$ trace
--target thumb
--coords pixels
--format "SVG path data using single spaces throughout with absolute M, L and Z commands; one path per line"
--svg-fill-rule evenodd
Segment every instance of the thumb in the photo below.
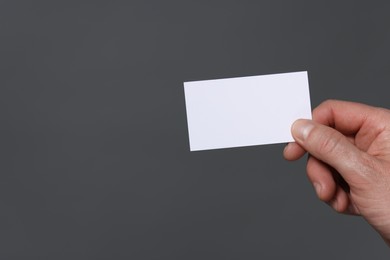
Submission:
M 292 127 L 292 134 L 295 141 L 309 153 L 313 156 L 334 168 L 339 172 L 348 183 L 355 183 L 360 180 L 372 177 L 370 173 L 374 171 L 371 167 L 375 158 L 372 157 L 360 150 L 353 144 L 342 134 L 336 130 L 327 126 L 319 124 L 311 120 L 300 119 L 295 122 Z

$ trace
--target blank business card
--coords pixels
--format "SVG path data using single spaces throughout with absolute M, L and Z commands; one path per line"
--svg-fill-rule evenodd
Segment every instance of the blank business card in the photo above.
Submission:
M 311 109 L 308 78 L 308 73 L 304 72 L 297 72 L 245 77 L 198 81 L 184 82 L 184 87 L 189 135 L 190 151 L 248 146 L 292 142 L 293 140 L 290 130 L 294 121 L 300 118 L 311 119 Z

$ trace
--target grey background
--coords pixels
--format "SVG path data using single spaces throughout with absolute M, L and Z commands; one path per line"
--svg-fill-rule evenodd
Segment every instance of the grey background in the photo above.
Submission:
M 291 256 L 300 259 L 327 259 L 331 258 L 378 259 L 388 255 L 388 249 L 377 234 L 361 218 L 338 215 L 317 199 L 305 175 L 305 159 L 293 163 L 285 162 L 282 156 L 283 145 L 273 145 L 189 153 L 183 88 L 182 81 L 254 75 L 304 70 L 309 72 L 313 108 L 328 98 L 358 101 L 377 106 L 389 107 L 390 59 L 390 3 L 386 1 L 183 1 L 133 1 L 0 1 L 0 116 L 1 121 L 0 208 L 0 259 L 284 259 Z

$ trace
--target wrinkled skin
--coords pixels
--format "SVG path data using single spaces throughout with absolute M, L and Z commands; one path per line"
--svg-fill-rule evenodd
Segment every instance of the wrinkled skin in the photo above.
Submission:
M 327 203 L 337 212 L 362 216 L 376 229 L 390 247 L 390 110 L 368 106 L 363 104 L 341 101 L 329 100 L 318 106 L 313 112 L 313 120 L 297 120 L 292 127 L 292 134 L 296 142 L 288 144 L 284 151 L 284 157 L 288 160 L 296 160 L 300 158 L 308 151 L 309 155 L 307 163 L 307 174 L 314 187 L 319 198 Z

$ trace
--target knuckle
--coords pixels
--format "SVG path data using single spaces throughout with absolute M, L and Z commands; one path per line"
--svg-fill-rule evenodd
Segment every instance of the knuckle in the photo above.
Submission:
M 318 108 L 327 107 L 329 108 L 334 106 L 338 101 L 334 99 L 328 99 L 324 101 L 318 106 Z
M 358 172 L 359 172 L 361 177 L 363 177 L 369 181 L 375 181 L 373 182 L 378 183 L 382 182 L 382 172 L 383 170 L 381 166 L 378 161 L 374 158 L 363 153 L 361 157 L 358 159 L 360 160 Z
M 327 106 L 332 104 L 336 102 L 334 99 L 328 99 L 324 101 L 320 104 L 326 106 Z
M 309 180 L 312 173 L 313 171 L 314 173 L 314 168 L 312 162 L 311 164 L 309 159 L 306 165 L 306 171 L 307 175 L 309 178 Z
M 326 135 L 322 135 L 319 139 L 318 152 L 322 154 L 332 154 L 336 152 L 342 137 L 338 134 L 335 132 L 331 132 Z
M 361 191 L 365 191 L 368 189 L 372 189 L 372 187 L 376 187 L 377 190 L 379 190 L 387 184 L 383 181 L 386 179 L 383 174 L 384 170 L 383 166 L 381 162 L 375 158 L 367 154 L 362 152 L 357 156 L 352 157 L 349 161 L 345 162 L 347 167 L 353 175 L 349 179 L 349 185 L 356 187 L 354 188 Z
M 385 122 L 389 120 L 390 120 L 390 110 L 385 108 L 378 107 L 374 107 L 376 108 L 373 108 L 373 114 L 376 120 L 378 121 Z M 388 125 L 382 124 L 382 127 L 383 128 L 387 128 L 383 126 L 387 126 Z M 377 127 L 378 125 L 380 126 L 381 124 L 378 124 L 377 122 Z

